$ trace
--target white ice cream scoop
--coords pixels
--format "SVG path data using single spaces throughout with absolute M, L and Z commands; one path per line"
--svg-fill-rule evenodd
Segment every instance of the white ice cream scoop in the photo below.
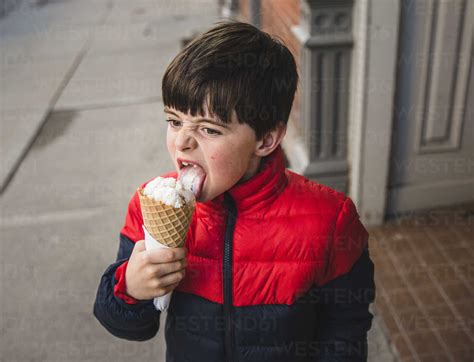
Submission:
M 148 183 L 143 190 L 144 194 L 152 198 L 156 201 L 160 201 L 167 205 L 177 208 L 181 208 L 186 203 L 191 202 L 194 198 L 193 192 L 191 192 L 190 187 L 186 187 L 182 182 L 171 177 L 167 178 L 157 177 Z

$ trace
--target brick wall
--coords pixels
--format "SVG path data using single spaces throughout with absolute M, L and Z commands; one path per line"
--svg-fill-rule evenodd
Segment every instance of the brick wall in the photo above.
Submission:
M 282 40 L 294 55 L 300 77 L 301 77 L 300 64 L 300 44 L 291 31 L 291 26 L 299 24 L 299 15 L 300 9 L 298 0 L 261 0 L 261 29 L 266 32 Z M 300 100 L 299 91 L 301 84 L 299 82 L 290 118 L 290 122 L 293 122 L 299 131 L 300 109 Z M 249 6 L 249 0 L 239 0 L 239 19 L 243 21 L 250 21 Z

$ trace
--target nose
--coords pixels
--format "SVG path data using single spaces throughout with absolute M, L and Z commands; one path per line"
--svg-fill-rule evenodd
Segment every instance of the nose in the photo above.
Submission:
M 193 149 L 196 147 L 197 143 L 195 139 L 192 135 L 192 130 L 188 130 L 184 127 L 182 127 L 177 134 L 176 138 L 175 139 L 175 146 L 177 150 L 184 151 L 189 149 Z

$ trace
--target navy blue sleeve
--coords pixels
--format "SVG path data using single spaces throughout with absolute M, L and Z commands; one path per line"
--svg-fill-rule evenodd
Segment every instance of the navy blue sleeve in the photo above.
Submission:
M 129 340 L 140 341 L 144 341 L 153 338 L 159 330 L 159 324 L 160 312 L 155 309 L 152 300 L 142 301 L 137 304 L 128 304 L 114 295 L 114 287 L 116 283 L 115 276 L 115 272 L 118 267 L 130 257 L 134 243 L 123 235 L 120 235 L 120 244 L 117 256 L 117 261 L 108 267 L 101 278 L 98 288 L 93 310 L 94 315 L 99 322 L 112 334 L 117 337 Z
M 320 311 L 320 322 L 318 324 L 319 357 L 318 362 L 335 361 L 367 361 L 367 333 L 371 326 L 373 316 L 369 311 L 369 305 L 375 300 L 374 266 L 369 256 L 368 250 L 364 249 L 362 254 L 350 271 L 326 284 L 321 288 Z

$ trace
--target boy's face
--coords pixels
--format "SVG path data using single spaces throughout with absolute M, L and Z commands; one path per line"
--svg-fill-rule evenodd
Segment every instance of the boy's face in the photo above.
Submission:
M 221 124 L 214 118 L 210 117 L 207 109 L 205 117 L 194 117 L 165 106 L 168 124 L 167 133 L 167 147 L 170 155 L 178 172 L 180 171 L 182 159 L 198 164 L 204 170 L 205 178 L 197 201 L 205 202 L 213 199 L 226 191 L 236 184 L 247 180 L 257 173 L 261 158 L 254 153 L 260 147 L 254 131 L 248 124 L 238 124 L 235 112 L 232 112 L 232 123 L 226 124 Z

